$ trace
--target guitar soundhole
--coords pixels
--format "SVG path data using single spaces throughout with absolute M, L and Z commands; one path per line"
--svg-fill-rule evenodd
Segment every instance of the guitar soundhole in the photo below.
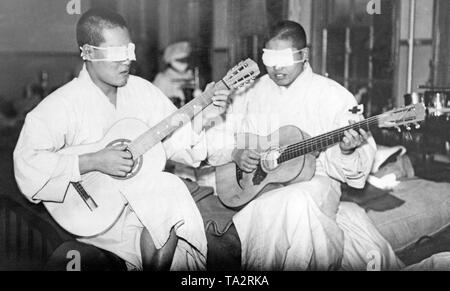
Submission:
M 279 159 L 282 155 L 282 152 L 278 149 L 272 149 L 268 151 L 267 151 L 262 154 L 260 166 L 264 172 L 271 172 L 276 170 L 279 166 Z
M 241 189 L 243 189 L 243 186 L 241 184 L 243 177 L 244 173 L 236 164 L 236 179 L 238 184 Z
M 262 168 L 260 163 L 255 171 L 252 181 L 254 186 L 259 185 L 260 185 L 262 181 L 266 178 L 267 174 Z
M 143 162 L 143 155 L 136 160 L 134 162 L 131 172 L 129 173 L 124 177 L 112 176 L 114 178 L 120 180 L 126 180 L 131 178 L 135 176 L 140 170 L 142 166 Z M 106 147 L 127 145 L 131 143 L 131 141 L 126 139 L 120 139 L 113 141 L 107 145 L 108 146 Z
M 267 173 L 262 169 L 261 162 L 257 167 L 257 168 L 254 172 L 249 174 L 245 173 L 245 174 L 250 175 L 252 175 L 252 182 L 254 186 L 260 185 L 263 180 L 267 177 Z M 244 177 L 244 171 L 242 171 L 237 165 L 236 167 L 236 176 L 238 184 L 241 188 L 243 188 L 242 181 Z

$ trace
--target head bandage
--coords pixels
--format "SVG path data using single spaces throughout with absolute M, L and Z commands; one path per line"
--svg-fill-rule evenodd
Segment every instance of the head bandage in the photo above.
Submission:
M 307 58 L 305 57 L 300 60 L 295 60 L 294 58 L 294 54 L 297 53 L 301 52 L 303 50 L 297 50 L 295 51 L 291 49 L 293 48 L 286 48 L 288 49 L 279 50 L 275 50 L 263 49 L 263 53 L 262 58 L 264 64 L 269 67 L 288 67 L 293 65 L 297 63 L 305 62 Z
M 136 61 L 135 48 L 135 44 L 130 42 L 127 46 L 111 47 L 99 47 L 86 44 L 82 47 L 80 47 L 81 51 L 81 57 L 85 60 L 94 62 L 97 61 L 121 62 L 126 61 Z

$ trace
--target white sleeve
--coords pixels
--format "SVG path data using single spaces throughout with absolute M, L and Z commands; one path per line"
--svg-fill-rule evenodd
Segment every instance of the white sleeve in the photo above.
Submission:
M 206 159 L 207 155 L 207 150 L 205 132 L 203 131 L 199 134 L 195 133 L 192 129 L 191 123 L 186 123 L 183 127 L 179 129 L 163 142 L 164 147 L 166 151 L 167 158 L 171 160 L 194 167 L 198 167 L 202 161 Z
M 222 119 L 217 121 L 215 125 L 210 128 L 206 131 L 206 135 L 208 155 L 208 163 L 213 166 L 219 166 L 228 163 L 232 161 L 231 155 L 235 147 L 235 142 L 234 131 L 230 125 L 233 124 L 230 120 L 231 116 L 226 116 Z
M 352 187 L 361 189 L 364 188 L 366 181 L 369 176 L 376 150 L 375 140 L 371 137 L 366 144 L 363 145 L 358 148 L 350 155 L 343 155 L 338 145 L 335 146 L 325 151 L 326 157 L 325 167 L 328 175 L 347 184 Z
M 233 102 L 229 106 L 225 114 L 213 121 L 216 123 L 208 129 L 206 133 L 208 150 L 208 162 L 214 166 L 219 166 L 233 161 L 231 155 L 236 146 L 236 140 L 235 136 L 237 132 L 246 131 L 244 124 L 246 124 L 249 93 L 238 94 L 233 97 Z
M 326 150 L 325 153 L 324 165 L 326 171 L 329 176 L 347 184 L 352 187 L 357 188 L 363 188 L 370 172 L 374 160 L 376 149 L 376 145 L 374 140 L 371 136 L 366 143 L 356 149 L 351 155 L 343 155 L 338 144 Z M 357 105 L 356 101 L 350 93 L 347 94 L 351 96 L 342 96 L 346 101 L 342 103 L 342 107 L 339 110 L 334 122 L 335 128 L 340 128 L 348 125 L 350 119 L 357 121 L 363 120 L 361 115 L 350 114 L 348 110 Z
M 32 202 L 37 203 L 42 200 L 45 201 L 62 202 L 67 188 L 70 182 L 77 182 L 81 180 L 79 168 L 79 160 L 77 155 L 65 155 L 59 154 L 56 152 L 64 146 L 64 134 L 56 130 L 52 129 L 41 119 L 30 113 L 27 116 L 14 152 L 14 166 L 15 178 L 22 193 Z M 57 126 L 63 128 L 62 123 Z

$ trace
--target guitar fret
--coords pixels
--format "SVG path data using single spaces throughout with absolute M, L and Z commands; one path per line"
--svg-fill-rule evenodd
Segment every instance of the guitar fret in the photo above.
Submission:
M 365 125 L 366 125 L 365 131 L 368 131 L 366 132 L 370 131 L 370 125 L 367 121 Z
M 375 116 L 370 118 L 342 128 L 337 129 L 329 133 L 320 135 L 291 145 L 287 147 L 285 151 L 277 160 L 281 163 L 289 160 L 312 152 L 324 150 L 333 145 L 338 143 L 342 140 L 345 135 L 344 132 L 350 129 L 352 129 L 359 132 L 360 128 L 366 131 L 370 131 L 371 127 L 379 124 L 379 116 Z
M 333 135 L 333 143 L 338 143 L 340 141 L 340 137 L 337 135 Z
M 243 85 L 255 77 L 260 74 L 257 64 L 248 58 L 246 61 L 240 63 L 221 80 L 214 85 L 214 90 L 212 89 L 206 91 L 200 96 L 192 100 L 184 106 L 143 134 L 131 143 L 131 146 L 135 149 L 138 154 L 136 158 L 144 153 L 156 144 L 161 141 L 171 133 L 191 120 L 195 115 L 199 113 L 207 106 L 212 103 L 212 99 L 214 91 L 218 90 L 236 88 Z
M 334 136 L 333 135 L 329 135 L 327 141 L 328 142 L 327 147 L 333 144 L 334 144 Z
M 320 135 L 309 140 L 301 142 L 288 146 L 285 152 L 276 160 L 280 163 L 290 160 L 303 155 L 317 151 L 320 151 L 340 142 L 344 136 L 344 131 L 349 129 L 353 129 L 357 131 L 361 128 L 362 129 L 368 129 L 365 131 L 369 131 L 371 123 L 377 123 L 377 119 L 371 118 L 354 124 L 347 127 L 341 128 L 334 131 L 326 134 Z

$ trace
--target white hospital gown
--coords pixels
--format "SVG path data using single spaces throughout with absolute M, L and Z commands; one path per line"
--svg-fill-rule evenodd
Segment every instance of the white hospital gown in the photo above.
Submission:
M 360 147 L 352 155 L 342 155 L 338 144 L 321 153 L 316 162 L 316 174 L 310 181 L 292 184 L 266 193 L 250 203 L 235 215 L 233 220 L 242 243 L 242 267 L 248 270 L 321 270 L 340 269 L 343 263 L 348 269 L 359 268 L 361 261 L 353 261 L 344 256 L 345 240 L 346 234 L 336 222 L 341 192 L 340 187 L 341 182 L 356 188 L 362 188 L 370 171 L 376 149 L 374 141 L 371 137 L 367 143 Z M 304 71 L 289 88 L 277 86 L 267 75 L 260 78 L 253 87 L 234 99 L 239 103 L 231 105 L 225 122 L 208 132 L 208 160 L 213 165 L 220 165 L 231 161 L 231 153 L 235 145 L 234 132 L 249 132 L 260 135 L 267 135 L 284 125 L 295 125 L 311 136 L 316 136 L 347 125 L 350 120 L 359 120 L 362 116 L 353 114 L 349 111 L 357 104 L 355 98 L 344 88 L 335 82 L 313 73 L 307 64 Z M 348 215 L 342 215 L 341 220 L 345 222 Z M 371 224 L 368 217 L 363 225 Z M 377 232 L 374 226 L 370 231 Z
M 43 201 L 62 201 L 68 183 L 80 181 L 79 158 L 75 155 L 60 155 L 57 151 L 65 147 L 98 142 L 112 125 L 119 120 L 130 117 L 139 119 L 151 127 L 173 112 L 175 108 L 160 90 L 147 81 L 131 75 L 127 85 L 118 89 L 116 106 L 114 106 L 98 87 L 93 82 L 84 67 L 79 76 L 46 98 L 40 105 L 27 115 L 26 120 L 14 152 L 14 162 L 15 176 L 21 191 L 32 203 Z M 104 233 L 93 238 L 79 238 L 80 241 L 91 244 L 112 252 L 124 259 L 130 268 L 141 269 L 140 236 L 144 225 L 149 231 L 157 248 L 161 248 L 168 239 L 171 230 L 173 226 L 179 239 L 171 270 L 196 270 L 205 268 L 207 248 L 202 218 L 189 192 L 183 182 L 173 175 L 161 172 L 158 177 L 146 177 L 146 181 L 141 181 L 142 193 L 127 194 L 140 198 L 137 202 L 123 193 L 129 204 L 115 225 Z M 189 123 L 163 142 L 167 158 L 195 166 L 206 157 L 205 138 L 194 133 Z

